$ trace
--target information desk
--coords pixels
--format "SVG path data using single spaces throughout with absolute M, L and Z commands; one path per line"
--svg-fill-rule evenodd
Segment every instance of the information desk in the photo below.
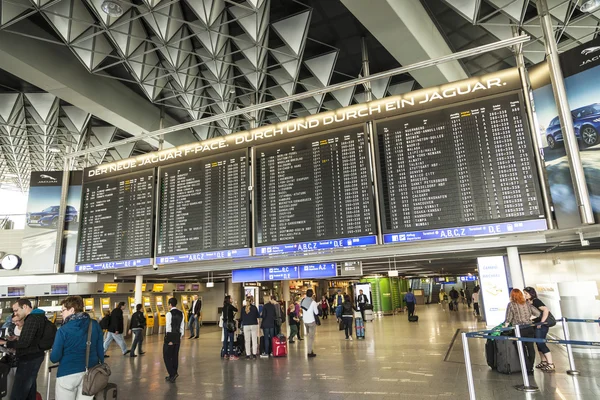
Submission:
M 364 125 L 334 131 L 256 147 L 256 185 L 255 189 L 256 199 L 254 210 L 256 216 L 255 241 L 257 255 L 376 244 L 376 223 L 374 215 L 369 168 L 369 154 Z
M 248 160 L 247 149 L 242 150 L 160 168 L 160 185 L 159 228 L 157 244 L 157 264 L 165 264 L 225 258 L 245 257 L 250 255 L 249 230 L 249 199 Z
M 546 225 L 528 126 L 519 95 L 515 93 L 420 113 L 409 116 L 378 121 L 376 127 L 378 146 L 378 169 L 380 180 L 380 198 L 384 243 L 516 232 L 544 230 Z
M 93 271 L 118 268 L 148 266 L 152 264 L 152 251 L 154 200 L 154 170 L 147 170 L 125 175 L 84 183 L 82 197 L 82 214 L 75 271 Z

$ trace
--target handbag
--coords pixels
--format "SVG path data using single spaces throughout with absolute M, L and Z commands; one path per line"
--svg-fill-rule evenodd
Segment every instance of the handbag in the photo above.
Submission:
M 92 332 L 92 322 L 91 319 L 88 328 L 88 332 L 86 346 L 86 352 L 85 363 L 86 370 L 82 382 L 82 394 L 88 396 L 94 396 L 104 390 L 108 384 L 109 377 L 111 373 L 109 366 L 105 363 L 100 363 L 91 368 L 88 369 L 90 353 Z
M 226 321 L 226 327 L 227 331 L 232 333 L 236 331 L 235 321 L 228 321 L 230 320 Z

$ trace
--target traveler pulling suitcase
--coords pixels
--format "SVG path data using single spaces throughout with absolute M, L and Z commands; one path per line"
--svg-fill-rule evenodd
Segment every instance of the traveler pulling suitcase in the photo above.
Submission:
M 287 356 L 287 344 L 286 337 L 283 335 L 278 335 L 272 338 L 272 349 L 273 357 L 283 357 Z

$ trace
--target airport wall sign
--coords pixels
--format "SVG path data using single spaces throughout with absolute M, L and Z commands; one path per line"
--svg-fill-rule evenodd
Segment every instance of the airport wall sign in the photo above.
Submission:
M 321 263 L 319 264 L 309 264 L 297 266 L 283 266 L 264 268 L 259 268 L 236 270 L 232 270 L 232 283 L 240 283 L 254 281 L 260 282 L 267 281 L 293 280 L 312 279 L 323 279 L 337 276 L 337 263 Z
M 377 235 L 369 235 L 367 236 L 317 241 L 287 244 L 263 246 L 256 247 L 256 255 L 264 256 L 265 255 L 280 254 L 298 252 L 307 252 L 331 249 L 358 247 L 377 244 Z
M 149 266 L 153 265 L 153 258 L 140 258 L 142 259 L 127 260 L 113 261 L 93 263 L 81 264 L 77 264 L 75 267 L 75 272 L 88 272 L 110 270 L 114 269 L 133 268 Z
M 160 256 L 156 258 L 156 264 L 162 265 L 169 264 L 216 260 L 248 257 L 251 255 L 251 251 L 248 247 L 243 249 L 227 250 L 205 252 L 167 256 Z
M 440 106 L 521 89 L 521 82 L 518 69 L 512 68 L 479 77 L 475 77 L 460 81 L 360 104 L 314 115 L 224 136 L 138 156 L 115 162 L 103 164 L 85 169 L 84 181 L 100 179 L 110 175 L 117 175 L 143 168 L 148 168 L 171 164 L 192 159 L 209 154 L 214 154 L 295 137 L 302 135 L 364 122 L 371 120 L 405 114 Z

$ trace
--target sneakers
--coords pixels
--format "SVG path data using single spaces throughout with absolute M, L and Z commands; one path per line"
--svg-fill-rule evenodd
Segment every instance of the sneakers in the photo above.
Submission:
M 293 341 L 288 341 L 288 343 L 292 344 L 296 342 L 292 340 Z
M 257 359 L 257 356 L 256 355 L 252 355 L 252 359 L 255 360 Z
M 129 358 L 134 358 L 138 356 L 134 354 L 133 354 L 129 356 L 131 357 Z
M 250 360 L 251 358 L 250 354 L 249 356 L 248 354 L 245 358 L 246 360 Z
M 345 340 L 349 340 L 349 337 L 346 337 Z
M 130 350 L 126 350 L 123 354 L 125 356 L 130 353 Z
M 316 354 L 313 352 L 312 352 L 308 354 L 308 357 L 311 358 L 316 357 Z
M 351 337 L 350 335 L 349 340 L 352 341 L 353 339 L 352 335 Z
M 234 360 L 239 360 L 239 357 L 235 356 L 236 355 L 231 355 L 230 357 L 229 355 L 229 360 L 236 361 Z
M 266 353 L 262 353 L 261 355 L 260 353 L 260 358 L 268 358 L 268 355 Z

